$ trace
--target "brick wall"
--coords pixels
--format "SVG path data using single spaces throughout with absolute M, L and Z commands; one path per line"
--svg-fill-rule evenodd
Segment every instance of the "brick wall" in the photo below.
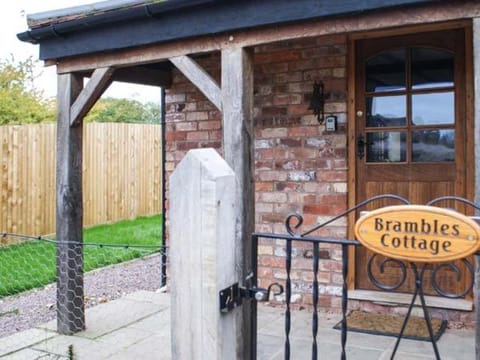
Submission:
M 337 35 L 284 42 L 255 47 L 254 52 L 254 87 L 256 231 L 286 233 L 284 222 L 287 215 L 293 212 L 298 212 L 303 215 L 305 230 L 326 220 L 346 209 L 347 199 L 347 174 L 346 123 L 347 93 L 346 65 L 347 57 L 346 35 Z M 171 172 L 190 148 L 212 147 L 222 152 L 221 113 L 188 81 L 178 71 L 174 71 L 173 86 L 168 90 L 166 99 L 167 107 L 167 171 Z M 320 253 L 319 274 L 320 307 L 337 312 L 341 307 L 341 255 L 340 248 L 322 245 Z M 292 282 L 292 301 L 298 306 L 311 304 L 311 296 L 301 296 L 306 293 L 311 293 L 313 279 L 311 246 L 294 242 L 291 278 Z M 266 286 L 275 281 L 282 282 L 286 279 L 285 264 L 285 243 L 273 240 L 261 240 L 259 247 L 259 285 Z M 314 81 L 324 81 L 326 96 L 325 112 L 338 116 L 338 130 L 332 133 L 327 132 L 308 108 Z M 196 59 L 215 79 L 220 80 L 220 59 L 218 53 Z M 379 312 L 404 312 L 406 307 L 386 307 L 372 303 L 351 300 L 348 306 L 353 309 L 363 309 Z M 346 219 L 344 218 L 314 234 L 342 239 L 346 235 Z M 432 314 L 439 314 L 442 318 L 472 324 L 474 313 L 434 310 Z
M 303 214 L 305 228 L 329 218 L 346 208 L 346 98 L 347 94 L 346 71 L 346 36 L 331 36 L 284 42 L 254 48 L 254 87 L 256 226 L 257 231 L 285 233 L 284 220 L 289 213 L 296 212 Z M 167 90 L 166 104 L 167 138 L 167 171 L 171 172 L 190 148 L 213 147 L 221 152 L 221 113 L 187 80 L 175 70 L 172 89 Z M 285 278 L 283 245 L 265 241 L 260 246 L 259 272 L 262 286 Z M 336 115 L 339 123 L 338 132 L 327 133 L 308 107 L 314 81 L 323 80 L 327 98 L 325 108 L 326 113 Z M 336 292 L 339 286 L 340 256 L 339 250 L 324 248 L 321 253 L 324 260 L 321 266 L 320 280 L 323 292 Z M 311 262 L 308 249 L 296 244 L 295 271 L 291 274 L 295 291 L 294 298 L 303 301 L 297 294 L 308 290 L 311 285 Z M 218 81 L 220 74 L 218 53 L 196 60 Z M 346 230 L 345 221 L 334 224 L 323 230 L 320 234 L 336 237 L 344 237 Z

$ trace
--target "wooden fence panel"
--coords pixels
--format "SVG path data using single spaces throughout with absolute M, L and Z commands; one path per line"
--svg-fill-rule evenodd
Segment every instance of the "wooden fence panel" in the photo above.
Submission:
M 128 124 L 116 123 L 89 123 L 84 125 L 83 161 L 84 207 L 84 225 L 88 226 L 159 213 L 161 209 L 161 133 L 159 125 Z M 55 232 L 55 192 L 56 124 L 39 124 L 41 125 L 0 126 L 0 231 L 5 232 L 33 235 L 51 234 Z

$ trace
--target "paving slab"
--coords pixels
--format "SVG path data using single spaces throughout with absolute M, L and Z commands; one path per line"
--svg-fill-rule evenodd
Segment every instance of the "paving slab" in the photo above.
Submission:
M 29 347 L 35 344 L 56 336 L 56 333 L 51 332 L 47 330 L 35 329 L 30 329 L 25 331 L 14 334 L 0 339 L 0 357 L 10 353 L 16 351 Z
M 132 359 L 153 360 L 171 360 L 171 348 L 170 337 L 155 335 L 141 342 L 117 352 L 106 358 L 109 360 L 128 360 Z
M 61 356 L 47 353 L 30 349 L 24 349 L 13 354 L 4 356 L 5 357 L 0 357 L 3 360 L 34 360 L 32 359 L 39 360 L 68 360 L 68 357 Z
M 104 359 L 119 351 L 118 346 L 108 343 L 76 336 L 57 335 L 40 343 L 33 345 L 31 349 L 54 355 L 68 356 L 69 352 L 69 347 L 72 346 L 73 353 L 76 360 L 97 360 Z

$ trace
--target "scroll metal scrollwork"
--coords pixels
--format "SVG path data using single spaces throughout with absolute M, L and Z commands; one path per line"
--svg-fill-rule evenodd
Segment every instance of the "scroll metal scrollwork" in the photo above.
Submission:
M 295 232 L 293 229 L 297 229 L 300 228 L 303 223 L 303 218 L 299 213 L 295 213 L 287 216 L 285 223 L 286 229 L 290 236 L 301 236 L 301 234 Z M 292 224 L 292 219 L 296 219 L 296 223 Z M 293 228 L 292 227 L 293 224 Z
M 462 275 L 467 278 L 467 276 L 458 265 L 452 262 L 448 263 L 444 263 L 434 266 L 431 276 L 431 281 L 433 289 L 441 296 L 443 297 L 455 299 L 464 297 L 466 295 L 470 292 L 474 285 L 475 271 L 473 265 L 466 259 L 462 259 L 461 261 L 466 267 L 465 271 L 469 272 L 469 281 L 465 281 L 465 288 L 461 292 L 455 293 L 444 291 L 441 287 L 439 279 L 439 274 L 441 274 L 443 270 L 449 269 L 456 273 L 456 282 L 461 283 L 462 279 Z
M 367 269 L 368 276 L 370 281 L 376 286 L 380 289 L 388 291 L 392 291 L 397 289 L 401 287 L 405 283 L 407 276 L 407 266 L 403 261 L 395 259 L 389 258 L 385 258 L 380 261 L 380 263 L 376 263 L 374 261 L 378 254 L 373 254 L 370 258 L 368 262 Z M 374 275 L 373 266 L 376 264 L 380 273 L 383 274 L 387 265 L 392 263 L 397 265 L 400 270 L 401 274 L 400 279 L 394 284 L 387 284 L 383 282 Z

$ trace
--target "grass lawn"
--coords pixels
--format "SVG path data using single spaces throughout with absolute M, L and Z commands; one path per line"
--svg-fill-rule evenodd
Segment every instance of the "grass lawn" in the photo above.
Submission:
M 147 217 L 140 217 L 134 220 L 125 220 L 114 224 L 102 225 L 84 229 L 84 268 L 85 272 L 105 266 L 126 261 L 160 251 L 161 242 L 161 215 Z M 20 239 L 12 238 L 15 244 L 5 245 L 0 244 L 0 297 L 11 295 L 54 282 L 56 278 L 56 245 L 54 241 L 50 242 L 41 240 Z

